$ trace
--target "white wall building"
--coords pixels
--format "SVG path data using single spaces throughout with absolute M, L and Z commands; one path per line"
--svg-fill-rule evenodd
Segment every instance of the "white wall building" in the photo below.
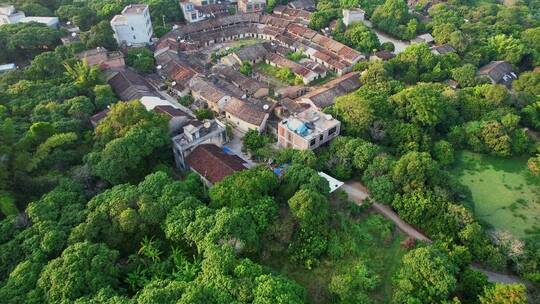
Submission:
M 346 27 L 356 22 L 360 22 L 364 20 L 365 18 L 365 13 L 366 12 L 361 9 L 343 9 L 342 13 L 343 15 L 343 23 L 344 23 Z
M 15 10 L 17 9 L 11 5 L 9 6 L 0 6 L 0 25 L 9 24 L 34 22 L 44 24 L 49 27 L 54 28 L 58 28 L 59 24 L 59 17 L 33 17 L 35 16 L 26 17 L 24 12 Z
M 191 23 L 200 21 L 206 19 L 204 13 L 197 9 L 193 3 L 189 2 L 180 2 L 180 6 L 182 10 L 184 18 L 187 22 Z
M 7 24 L 11 24 L 19 22 L 21 19 L 25 17 L 25 13 L 20 11 L 17 11 L 14 6 L 10 5 L 11 6 L 1 6 L 0 9 L 0 25 Z
M 114 36 L 118 43 L 118 44 L 141 45 L 149 43 L 153 33 L 151 19 L 148 6 L 141 4 L 133 4 L 125 7 L 120 15 L 116 15 L 110 22 L 112 28 L 114 32 Z
M 51 28 L 55 28 L 55 29 L 59 27 L 59 18 L 57 17 L 35 17 L 31 16 L 33 17 L 25 17 L 19 20 L 20 23 L 25 23 L 34 22 L 43 24 Z

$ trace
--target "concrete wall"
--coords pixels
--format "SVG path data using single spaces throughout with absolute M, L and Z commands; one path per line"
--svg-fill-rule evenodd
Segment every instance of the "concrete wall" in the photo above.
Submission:
M 130 44 L 136 45 L 147 44 L 150 40 L 153 34 L 152 25 L 150 18 L 149 10 L 147 9 L 141 14 L 129 14 L 123 15 L 126 19 L 126 23 L 120 22 L 115 22 L 111 21 L 111 26 L 114 32 L 114 36 L 119 44 L 125 43 Z

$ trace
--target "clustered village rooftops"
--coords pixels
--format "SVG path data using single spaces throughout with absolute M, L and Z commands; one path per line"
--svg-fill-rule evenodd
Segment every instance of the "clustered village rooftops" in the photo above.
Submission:
M 252 37 L 269 40 L 286 47 L 293 51 L 301 50 L 316 62 L 321 63 L 340 74 L 350 71 L 351 67 L 360 60 L 365 58 L 361 53 L 343 44 L 325 36 L 300 24 L 275 15 L 246 13 L 204 20 L 194 24 L 188 24 L 172 31 L 163 37 L 157 45 L 164 45 L 162 41 L 173 39 L 184 45 L 177 48 L 196 48 L 229 40 Z

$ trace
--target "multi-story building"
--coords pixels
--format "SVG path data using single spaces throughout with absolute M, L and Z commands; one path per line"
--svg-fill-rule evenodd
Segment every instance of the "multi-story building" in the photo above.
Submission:
M 192 120 L 183 126 L 183 132 L 172 138 L 174 156 L 177 168 L 184 170 L 189 167 L 186 163 L 186 159 L 197 146 L 204 144 L 213 144 L 221 147 L 227 140 L 226 129 L 225 125 L 218 120 L 214 119 L 215 120 L 208 120 L 203 122 L 196 120 Z
M 266 4 L 266 0 L 238 0 L 238 9 L 240 12 L 247 13 L 261 12 L 265 10 Z
M 138 4 L 133 4 L 125 7 L 120 15 L 114 16 L 110 23 L 113 30 L 115 39 L 117 40 L 118 44 L 137 45 L 141 45 L 149 43 L 153 33 L 151 19 L 148 5 Z
M 180 2 L 180 6 L 182 10 L 184 18 L 187 22 L 191 23 L 200 21 L 206 19 L 204 14 L 201 10 L 197 9 L 197 8 L 193 2 L 198 2 L 196 1 L 188 1 L 184 2 Z
M 188 23 L 192 23 L 215 17 L 221 15 L 228 15 L 229 5 L 231 1 L 205 0 L 181 0 L 180 4 L 183 14 L 184 18 Z
M 313 150 L 328 142 L 339 135 L 341 125 L 340 121 L 334 118 L 330 115 L 322 112 L 313 107 L 309 107 L 303 111 L 292 115 L 282 120 L 278 125 L 278 145 L 284 148 L 291 148 L 301 150 Z

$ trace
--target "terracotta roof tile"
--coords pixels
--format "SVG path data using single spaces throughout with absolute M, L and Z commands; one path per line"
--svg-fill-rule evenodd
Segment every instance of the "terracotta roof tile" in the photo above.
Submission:
M 197 147 L 187 156 L 186 161 L 190 168 L 195 171 L 213 184 L 219 182 L 224 178 L 237 172 L 246 169 L 245 161 L 236 155 L 227 154 L 222 148 L 212 144 L 202 144 Z

